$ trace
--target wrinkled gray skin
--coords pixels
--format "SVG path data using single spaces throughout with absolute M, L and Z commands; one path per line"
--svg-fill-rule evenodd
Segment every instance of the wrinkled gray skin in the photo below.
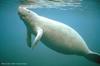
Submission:
M 82 56 L 86 56 L 88 54 L 93 54 L 93 52 L 89 50 L 85 42 L 79 34 L 72 28 L 67 25 L 64 24 L 54 20 L 46 18 L 46 17 L 41 16 L 30 10 L 24 7 L 22 7 L 20 6 L 18 10 L 18 12 L 20 16 L 20 17 L 24 22 L 27 28 L 27 42 L 28 46 L 33 48 L 34 47 L 38 44 L 39 41 L 42 41 L 45 45 L 54 50 L 61 53 L 66 54 L 73 54 Z M 36 36 L 34 41 L 32 45 L 31 36 L 33 33 Z M 95 61 L 97 62 L 98 61 L 97 57 Z M 97 55 L 96 53 L 95 55 Z M 94 62 L 94 59 L 93 60 Z M 100 59 L 99 60 L 100 62 Z

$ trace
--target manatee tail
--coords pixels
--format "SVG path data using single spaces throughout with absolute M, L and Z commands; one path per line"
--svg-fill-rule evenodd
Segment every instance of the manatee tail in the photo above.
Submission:
M 88 60 L 98 63 L 99 65 L 100 63 L 100 54 L 93 52 L 90 53 L 85 56 Z

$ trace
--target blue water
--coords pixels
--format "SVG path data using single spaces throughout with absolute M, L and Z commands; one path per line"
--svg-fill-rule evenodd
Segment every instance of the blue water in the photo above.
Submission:
M 11 63 L 15 63 L 16 64 L 12 64 L 14 66 L 18 66 L 18 62 L 19 63 L 26 63 L 21 65 L 29 66 L 100 66 L 97 64 L 89 61 L 83 57 L 72 55 L 64 55 L 56 52 L 52 50 L 47 47 L 42 43 L 41 42 L 34 48 L 36 49 L 31 49 L 27 46 L 26 41 L 26 28 L 23 22 L 24 21 L 21 21 L 17 13 L 17 8 L 19 4 L 19 0 L 0 0 L 0 64 L 3 65 L 5 65 L 2 63 L 6 63 L 5 66 L 7 66 L 7 63 L 10 63 L 10 66 L 11 66 L 11 64 Z M 98 0 L 83 0 L 81 8 L 77 8 L 65 10 L 53 9 L 45 9 L 47 8 L 41 9 L 35 9 L 34 11 L 39 14 L 46 17 L 60 21 L 72 27 L 77 31 L 79 32 L 82 37 L 83 37 L 87 44 L 90 49 L 96 52 L 100 53 L 100 18 L 100 1 Z M 20 66 L 21 66 L 20 64 L 19 65 Z

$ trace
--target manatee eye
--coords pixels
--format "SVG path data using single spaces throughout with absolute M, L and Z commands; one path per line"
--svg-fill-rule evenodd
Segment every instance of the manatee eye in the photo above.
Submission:
M 30 13 L 30 11 L 27 12 Z

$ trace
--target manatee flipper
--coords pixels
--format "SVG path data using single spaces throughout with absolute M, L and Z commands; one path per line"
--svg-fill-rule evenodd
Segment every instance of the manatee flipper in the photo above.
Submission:
M 100 63 L 100 54 L 93 52 L 90 53 L 85 56 L 88 60 L 98 63 L 99 65 Z
M 27 43 L 28 47 L 32 48 L 31 47 L 32 41 L 32 36 L 31 38 L 32 34 L 31 32 L 28 28 L 27 31 Z
M 33 48 L 37 45 L 41 38 L 43 34 L 43 29 L 39 28 L 41 27 L 36 27 L 35 31 L 36 29 L 36 36 L 34 42 L 33 40 L 32 48 Z

